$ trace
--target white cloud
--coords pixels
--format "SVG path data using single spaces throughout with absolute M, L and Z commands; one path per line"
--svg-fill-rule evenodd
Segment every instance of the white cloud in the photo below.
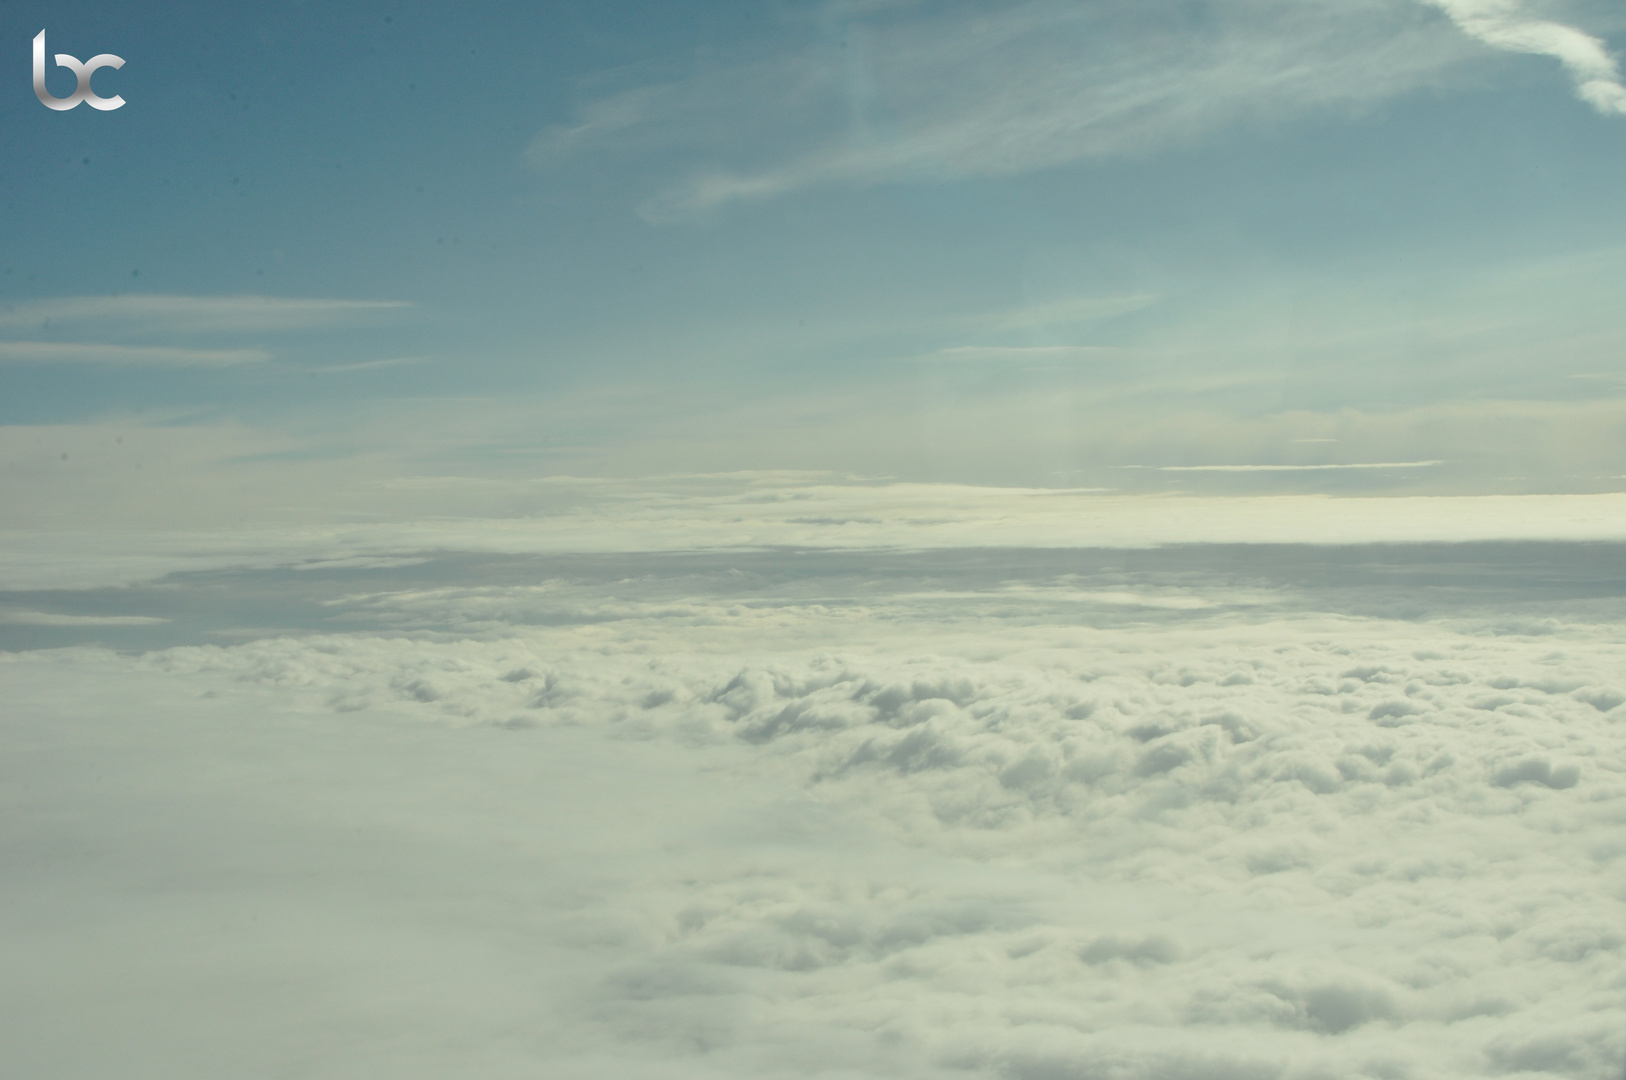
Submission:
M 1470 53 L 1435 21 L 1419 17 L 1413 4 L 1387 0 L 1331 3 L 1240 0 L 1199 5 L 1068 4 L 1038 0 L 956 10 L 909 4 L 851 20 L 833 14 L 836 38 L 806 51 L 714 66 L 686 80 L 625 90 L 587 102 L 577 122 L 543 131 L 527 153 L 532 164 L 548 167 L 583 154 L 635 147 L 698 152 L 711 158 L 643 207 L 648 217 L 663 219 L 815 185 L 869 183 L 940 176 L 1003 176 L 1084 160 L 1138 154 L 1205 137 L 1239 123 L 1274 122 L 1318 111 L 1355 109 L 1448 79 Z
M 1122 354 L 1123 350 L 1097 346 L 955 346 L 918 358 L 926 361 L 975 362 L 990 362 L 1020 364 L 1050 364 L 1095 361 Z
M 428 362 L 430 358 L 422 356 L 404 356 L 334 365 L 327 365 L 313 370 L 329 373 L 341 373 L 416 365 Z
M 1425 461 L 1368 463 L 1323 464 L 1243 464 L 1176 466 L 1125 466 L 1129 468 L 1151 468 L 1165 472 L 1291 472 L 1339 470 L 1404 469 L 1428 468 L 1444 464 L 1443 460 L 1427 460 Z M 1333 440 L 1298 440 L 1308 442 Z
M 148 616 L 78 615 L 5 608 L 0 608 L 0 623 L 19 625 L 62 627 L 124 627 L 149 626 L 165 623 L 168 619 Z
M 154 347 L 91 343 L 0 341 L 0 363 L 87 364 L 117 366 L 187 367 L 227 367 L 264 362 L 271 358 L 271 354 L 260 349 L 194 349 L 162 346 Z
M 16 500 L 35 488 L 56 514 L 11 512 L 0 549 L 0 587 L 25 588 L 127 582 L 192 568 L 293 565 L 316 560 L 413 557 L 434 549 L 519 553 L 652 551 L 787 548 L 884 549 L 1138 547 L 1188 543 L 1401 543 L 1509 540 L 1626 540 L 1626 494 L 1446 497 L 1200 496 L 1122 495 L 1083 490 L 882 482 L 744 474 L 628 481 L 570 478 L 506 481 L 440 476 L 409 484 L 362 472 L 341 483 L 329 461 L 297 462 L 299 469 L 219 471 L 207 458 L 180 484 L 174 466 L 133 468 L 143 458 L 160 463 L 201 451 L 181 440 L 140 438 L 115 447 L 109 432 L 94 451 L 109 460 L 105 470 L 80 461 L 90 450 L 59 458 L 59 435 L 0 428 L 0 458 Z M 233 497 L 245 475 L 256 477 L 255 492 L 283 499 L 252 519 Z M 187 502 L 210 502 L 191 531 L 176 528 Z M 390 523 L 455 506 L 465 514 Z M 309 487 L 333 503 L 298 502 Z M 255 445 L 228 441 L 223 449 L 245 451 Z M 236 528 L 220 528 L 220 521 L 242 515 Z M 279 446 L 261 443 L 257 448 L 274 458 Z M 522 505 L 526 517 L 504 511 Z
M 1626 115 L 1626 87 L 1621 84 L 1618 65 L 1601 40 L 1569 25 L 1540 18 L 1528 13 L 1529 5 L 1520 0 L 1424 0 L 1445 11 L 1465 33 L 1497 49 L 1555 57 L 1575 83 L 1577 95 L 1604 114 Z
M 329 326 L 363 317 L 380 315 L 410 307 L 406 302 L 307 298 L 288 298 L 247 295 L 213 297 L 152 294 L 127 294 L 115 296 L 83 296 L 23 301 L 0 308 L 0 327 L 35 329 L 49 325 L 95 323 L 126 330 L 195 333 L 285 331 Z
M 1159 298 L 1156 294 L 1134 293 L 1130 294 L 1086 295 L 1029 304 L 1013 309 L 969 317 L 957 322 L 951 317 L 941 321 L 948 326 L 955 327 L 967 324 L 987 329 L 1016 330 L 1050 329 L 1097 322 L 1140 311 L 1155 304 Z
M 1188 603 L 1107 627 L 1079 614 L 1091 582 L 1054 581 L 1055 603 L 1000 586 L 935 597 L 872 571 L 863 603 L 744 596 L 649 573 L 476 589 L 442 581 L 339 604 L 401 618 L 398 632 L 277 639 L 125 657 L 94 650 L 0 656 L 0 684 L 20 806 L 15 860 L 0 913 L 17 943 L 0 1018 L 9 1054 L 68 1073 L 94 1074 L 105 1045 L 163 1075 L 275 1075 L 297 1061 L 286 1031 L 318 1031 L 330 1074 L 439 1075 L 478 1046 L 482 1075 L 714 1077 L 840 1075 L 983 1080 L 1475 1076 L 1512 1070 L 1610 1077 L 1622 1055 L 1620 814 L 1626 795 L 1626 691 L 1618 664 L 1619 613 L 1515 604 L 1493 616 L 1390 620 L 1306 609 L 1284 592 L 1238 609 L 1225 582 L 1179 574 Z M 108 1039 L 78 1040 L 44 1019 L 69 1008 Z
M 1380 0 L 1335 3 L 1324 0 L 1215 0 L 1195 5 L 1102 3 L 1085 6 L 1036 0 L 955 10 L 922 4 L 827 9 L 819 38 L 800 50 L 711 63 L 686 79 L 633 87 L 587 99 L 574 120 L 538 134 L 526 156 L 537 167 L 551 167 L 588 154 L 658 149 L 680 175 L 641 208 L 653 220 L 670 220 L 732 202 L 761 199 L 812 186 L 951 177 L 1011 175 L 1083 160 L 1137 155 L 1206 138 L 1241 124 L 1273 123 L 1320 112 L 1357 109 L 1461 77 L 1475 56 L 1412 2 Z M 1466 35 L 1493 48 L 1551 56 L 1562 62 L 1582 98 L 1604 113 L 1626 114 L 1626 94 L 1615 61 L 1600 39 L 1571 25 L 1538 17 L 1520 0 L 1421 0 L 1446 14 Z

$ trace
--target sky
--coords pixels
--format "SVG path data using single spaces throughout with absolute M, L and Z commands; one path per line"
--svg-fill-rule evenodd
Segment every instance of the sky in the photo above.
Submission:
M 1625 1057 L 1626 585 L 1626 225 L 1618 179 L 1626 173 L 1626 9 L 1605 0 L 1239 0 L 114 4 L 0 0 L 0 932 L 0 1073 L 29 1080 L 402 1077 L 897 1080 L 1618 1080 Z M 111 109 L 45 107 L 29 72 L 39 34 L 47 96 L 62 104 L 82 63 Z
M 1626 103 L 1613 53 L 1626 19 L 1608 3 L 1493 1 L 1034 3 L 480 4 L 461 10 L 386 4 L 179 5 L 158 17 L 123 5 L 10 2 L 0 12 L 8 91 L 0 100 L 0 471 L 7 528 L 147 526 L 205 516 L 213 526 L 527 512 L 511 485 L 549 476 L 619 478 L 782 470 L 873 480 L 1189 494 L 1580 494 L 1621 490 L 1625 222 L 1618 203 Z M 30 41 L 43 28 L 49 54 L 122 56 L 93 80 L 121 109 L 50 111 L 29 90 Z M 443 493 L 400 500 L 399 486 L 433 479 Z M 48 60 L 47 85 L 66 96 L 73 76 Z

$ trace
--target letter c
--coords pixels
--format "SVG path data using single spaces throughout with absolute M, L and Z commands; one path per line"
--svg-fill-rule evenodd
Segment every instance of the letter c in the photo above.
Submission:
M 91 89 L 91 75 L 101 67 L 120 69 L 125 62 L 122 58 L 112 54 L 99 54 L 82 64 L 68 54 L 56 54 L 57 65 L 71 68 L 79 78 L 76 96 L 82 97 L 85 103 L 98 110 L 105 111 L 117 109 L 126 103 L 121 95 L 103 99 Z

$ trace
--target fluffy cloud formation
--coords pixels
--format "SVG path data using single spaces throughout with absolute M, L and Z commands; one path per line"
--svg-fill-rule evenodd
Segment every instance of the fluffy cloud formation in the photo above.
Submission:
M 780 579 L 673 560 L 521 585 L 458 585 L 447 567 L 415 585 L 333 597 L 330 609 L 396 629 L 166 650 L 133 660 L 91 650 L 15 655 L 2 662 L 15 746 L 51 745 L 92 723 L 39 724 L 110 708 L 122 740 L 143 739 L 134 792 L 203 785 L 227 822 L 256 807 L 255 843 L 190 887 L 189 901 L 227 921 L 277 881 L 270 933 L 310 927 L 281 960 L 241 951 L 208 984 L 266 1000 L 275 1026 L 337 1025 L 339 1043 L 443 1061 L 457 1044 L 487 1046 L 494 1075 L 861 1075 L 1006 1077 L 1470 1077 L 1522 1071 L 1598 1079 L 1618 1073 L 1621 1048 L 1619 820 L 1626 791 L 1626 690 L 1618 671 L 1619 605 L 1493 597 L 1491 609 L 1401 619 L 1365 616 L 1171 564 L 1167 576 L 1104 587 L 1100 577 L 1000 581 L 997 558 L 975 576 L 872 557 L 855 585 L 789 569 L 813 553 L 786 553 Z M 211 844 L 216 831 L 177 817 L 172 833 L 132 825 L 124 858 L 168 867 L 175 834 Z M 80 970 L 105 978 L 155 932 L 138 910 L 129 940 Z M 313 1005 L 255 990 L 272 973 L 320 990 Z M 31 836 L 72 829 L 84 814 L 30 818 Z M 397 973 L 395 990 L 363 979 L 348 958 Z M 328 934 L 373 925 L 334 959 Z M 220 941 L 274 941 L 245 926 Z M 49 1033 L 11 1037 L 38 1054 Z M 190 992 L 172 978 L 158 1002 Z M 23 880 L 61 885 L 43 868 Z
M 1531 16 L 1522 0 L 1426 0 L 1445 11 L 1467 34 L 1498 49 L 1553 57 L 1561 63 L 1574 82 L 1579 96 L 1603 114 L 1626 115 L 1626 88 L 1621 85 L 1619 68 L 1601 40 L 1571 26 Z

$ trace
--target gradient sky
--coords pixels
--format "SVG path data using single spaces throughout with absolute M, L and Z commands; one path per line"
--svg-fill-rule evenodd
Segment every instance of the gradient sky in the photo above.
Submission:
M 746 470 L 825 470 L 867 477 L 1164 492 L 1501 493 L 1622 491 L 1626 440 L 1626 228 L 1619 183 L 1626 157 L 1626 97 L 1609 51 L 1626 41 L 1626 12 L 1598 1 L 1443 0 L 1011 3 L 596 3 L 131 5 L 25 2 L 0 9 L 0 492 L 7 526 L 163 517 L 182 504 L 230 504 L 221 519 L 515 510 L 509 499 L 469 500 L 468 491 L 554 475 L 632 476 Z M 121 55 L 126 67 L 96 74 L 97 92 L 127 98 L 119 111 L 48 111 L 30 90 L 30 41 L 43 27 L 49 53 Z M 442 485 L 406 507 L 377 494 L 434 480 Z M 52 67 L 50 88 L 68 94 L 72 77 Z
M 1625 5 L 1616 0 L 1148 0 L 127 4 L 0 0 L 0 836 L 9 860 L 0 881 L 0 1060 L 28 1076 L 833 1079 L 1620 1077 L 1626 784 L 1626 303 Z M 122 109 L 47 109 L 32 90 L 32 41 L 44 29 L 48 54 L 122 57 L 93 82 Z

